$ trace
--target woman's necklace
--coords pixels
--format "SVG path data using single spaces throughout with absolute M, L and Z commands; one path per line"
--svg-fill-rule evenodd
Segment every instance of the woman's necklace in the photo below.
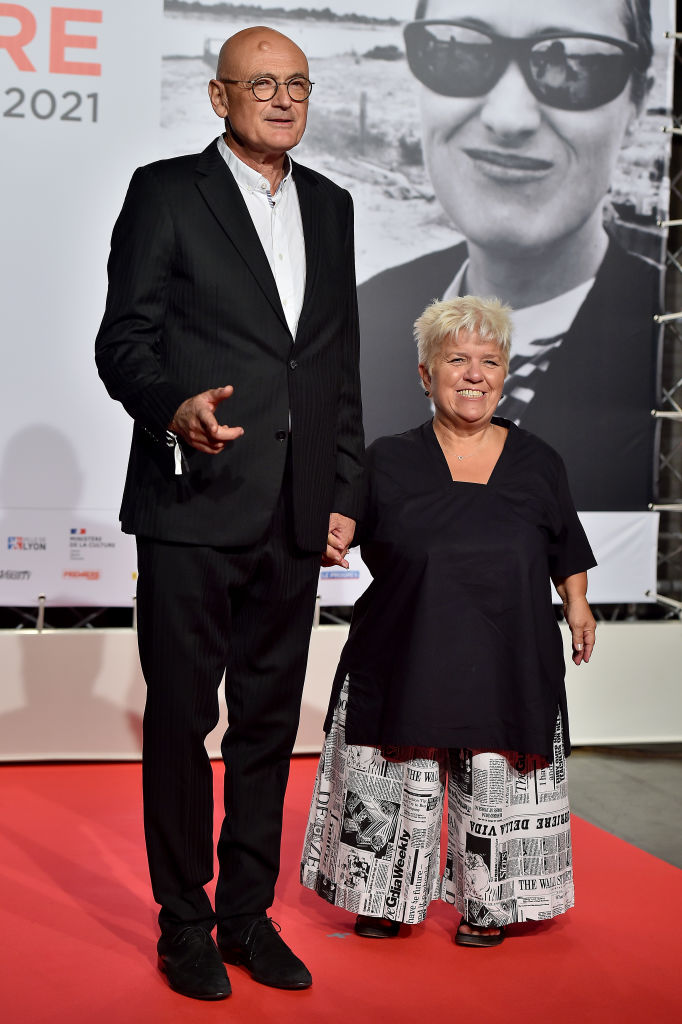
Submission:
M 472 457 L 477 454 L 478 450 L 483 444 L 487 436 L 492 424 L 488 424 L 483 435 L 477 444 L 474 451 L 465 455 L 461 455 L 451 451 L 450 454 L 460 462 Z

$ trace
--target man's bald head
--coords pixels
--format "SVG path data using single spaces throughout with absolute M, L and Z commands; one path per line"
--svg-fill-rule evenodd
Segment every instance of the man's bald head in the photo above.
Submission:
M 282 33 L 264 26 L 253 26 L 236 33 L 225 41 L 220 50 L 216 74 L 216 79 L 233 78 L 240 78 L 244 75 L 249 76 L 267 68 L 269 62 L 273 57 L 298 63 L 297 72 L 308 75 L 308 63 L 305 54 L 291 39 Z
M 299 46 L 282 33 L 264 26 L 254 26 L 232 35 L 221 47 L 216 76 L 208 85 L 209 96 L 215 113 L 225 121 L 227 143 L 239 158 L 258 170 L 266 163 L 281 170 L 285 154 L 298 144 L 305 130 L 311 84 L 308 78 L 308 61 Z M 257 79 L 267 79 L 265 90 L 258 95 L 252 85 Z M 299 79 L 292 98 L 290 87 Z

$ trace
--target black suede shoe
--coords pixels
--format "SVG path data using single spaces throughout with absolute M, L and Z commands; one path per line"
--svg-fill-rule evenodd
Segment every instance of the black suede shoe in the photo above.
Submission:
M 198 926 L 187 926 L 172 936 L 161 935 L 157 945 L 159 969 L 166 974 L 170 987 L 175 991 L 192 998 L 207 1000 L 219 1000 L 227 998 L 231 992 L 231 986 L 220 954 L 210 934 L 205 928 Z
M 243 929 L 236 941 L 232 941 L 218 930 L 218 945 L 224 961 L 229 964 L 244 966 L 255 980 L 265 985 L 283 989 L 306 989 L 312 985 L 312 976 L 303 963 L 283 941 L 278 933 L 280 929 L 278 925 L 265 915 L 256 918 Z

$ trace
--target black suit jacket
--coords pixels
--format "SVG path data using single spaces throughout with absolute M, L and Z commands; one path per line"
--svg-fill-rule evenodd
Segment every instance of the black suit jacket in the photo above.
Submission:
M 658 332 L 652 317 L 660 306 L 660 275 L 658 269 L 628 253 L 612 239 L 593 286 L 553 358 L 537 392 L 521 419 L 521 426 L 543 438 L 563 456 L 576 506 L 583 511 L 645 509 L 653 497 L 654 427 L 651 411 L 655 404 Z M 413 322 L 430 302 L 442 296 L 468 254 L 464 243 L 450 249 L 436 252 L 379 274 L 358 288 L 362 342 L 361 371 L 367 441 L 412 428 L 429 413 L 417 373 L 417 355 L 412 333 Z
M 281 488 L 287 449 L 291 448 L 295 533 L 298 544 L 306 550 L 324 550 L 330 511 L 356 517 L 356 482 L 360 472 L 363 442 L 358 363 L 358 331 L 354 268 L 352 200 L 347 192 L 311 169 L 293 163 L 305 240 L 307 266 L 305 295 L 295 342 L 287 326 L 272 272 L 238 187 L 213 141 L 202 154 L 161 161 L 136 170 L 112 236 L 107 304 L 95 347 L 98 370 L 111 396 L 120 401 L 136 422 L 120 517 L 124 531 L 162 540 L 216 546 L 252 545 L 265 533 Z M 234 385 L 234 395 L 217 408 L 218 421 L 244 426 L 245 434 L 218 455 L 205 455 L 184 444 L 186 470 L 175 476 L 173 450 L 165 444 L 165 432 L 178 406 L 190 396 L 226 384 Z

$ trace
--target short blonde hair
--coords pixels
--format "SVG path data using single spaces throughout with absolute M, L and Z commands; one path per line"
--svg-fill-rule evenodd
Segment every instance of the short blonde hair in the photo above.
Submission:
M 425 365 L 430 372 L 433 361 L 448 337 L 455 336 L 461 330 L 477 332 L 482 339 L 493 341 L 499 346 L 506 374 L 509 367 L 512 329 L 511 308 L 495 297 L 485 298 L 469 295 L 456 298 L 432 302 L 414 323 L 414 336 L 417 343 L 419 363 Z

